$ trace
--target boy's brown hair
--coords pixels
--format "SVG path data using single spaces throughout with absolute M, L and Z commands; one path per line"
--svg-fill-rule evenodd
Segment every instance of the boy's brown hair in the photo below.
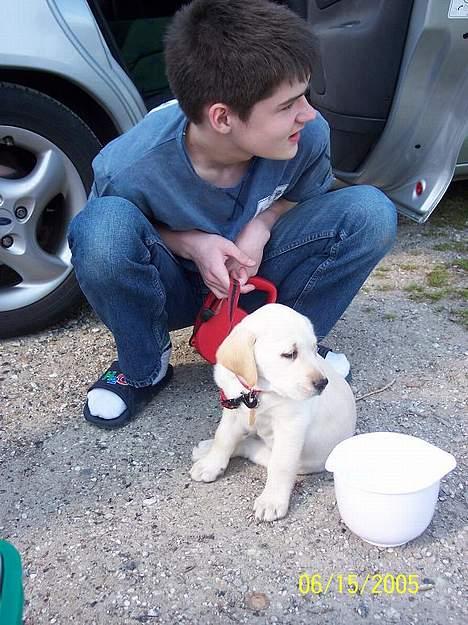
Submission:
M 189 120 L 195 123 L 202 123 L 204 106 L 220 101 L 231 107 L 242 121 L 246 121 L 252 108 L 257 102 L 270 96 L 283 82 L 307 81 L 311 73 L 314 54 L 313 39 L 305 21 L 287 8 L 266 0 L 195 0 L 177 12 L 167 33 L 165 49 L 166 69 L 171 89 Z

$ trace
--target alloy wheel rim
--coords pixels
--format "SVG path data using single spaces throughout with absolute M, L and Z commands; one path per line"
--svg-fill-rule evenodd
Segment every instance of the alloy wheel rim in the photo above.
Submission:
M 57 288 L 72 271 L 71 256 L 67 240 L 68 223 L 79 212 L 86 202 L 86 191 L 77 169 L 65 153 L 56 145 L 38 133 L 18 127 L 0 125 L 0 312 L 12 311 L 32 304 L 44 298 Z

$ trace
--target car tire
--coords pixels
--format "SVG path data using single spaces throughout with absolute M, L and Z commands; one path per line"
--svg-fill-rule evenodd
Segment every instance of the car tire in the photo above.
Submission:
M 58 101 L 38 91 L 18 85 L 0 82 L 0 338 L 12 337 L 40 329 L 58 320 L 80 302 L 82 296 L 73 271 L 67 239 L 68 226 L 72 218 L 84 205 L 93 180 L 91 162 L 102 146 L 90 128 L 72 111 Z

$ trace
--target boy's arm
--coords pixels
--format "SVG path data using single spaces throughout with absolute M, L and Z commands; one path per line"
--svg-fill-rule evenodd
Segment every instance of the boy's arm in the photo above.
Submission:
M 229 259 L 227 263 L 227 268 L 232 277 L 238 279 L 243 286 L 249 277 L 256 275 L 263 257 L 263 250 L 269 239 L 272 228 L 281 216 L 293 208 L 297 203 L 281 198 L 273 203 L 269 208 L 258 215 L 244 227 L 236 239 L 235 243 L 237 247 L 255 261 L 253 265 L 247 267 L 235 259 Z
M 256 275 L 263 256 L 263 250 L 270 237 L 270 232 L 277 220 L 286 212 L 297 204 L 281 198 L 273 203 L 271 207 L 258 215 L 248 224 L 244 227 L 234 243 L 218 235 L 203 232 L 199 230 L 181 231 L 172 231 L 162 226 L 158 227 L 159 234 L 167 247 L 176 255 L 193 261 L 199 270 L 205 284 L 218 298 L 227 297 L 229 288 L 229 275 L 241 281 L 241 293 L 247 293 L 255 288 L 250 285 L 245 285 L 249 277 Z
M 261 213 L 255 217 L 253 221 L 258 220 L 263 223 L 270 233 L 272 228 L 278 219 L 284 214 L 297 205 L 297 202 L 292 202 L 283 198 L 280 198 L 274 202 L 269 208 Z
M 194 262 L 199 270 L 205 284 L 218 298 L 227 297 L 229 289 L 229 274 L 225 264 L 229 261 L 233 261 L 249 268 L 255 265 L 255 261 L 242 251 L 233 242 L 218 235 L 204 232 L 199 230 L 181 231 L 172 231 L 159 225 L 158 231 L 165 245 L 176 255 Z M 241 288 L 241 293 L 246 293 L 255 288 L 249 285 Z

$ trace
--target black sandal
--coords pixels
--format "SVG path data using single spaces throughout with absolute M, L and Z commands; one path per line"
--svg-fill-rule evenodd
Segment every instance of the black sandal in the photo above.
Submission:
M 118 361 L 114 361 L 109 368 L 87 391 L 99 388 L 107 390 L 115 394 L 120 397 L 127 407 L 126 410 L 117 417 L 112 419 L 105 419 L 91 414 L 87 401 L 86 401 L 83 412 L 85 419 L 92 424 L 105 429 L 113 429 L 121 427 L 129 423 L 153 397 L 166 386 L 173 376 L 173 367 L 169 365 L 165 376 L 156 384 L 139 388 L 131 386 L 127 383 L 126 379 L 120 368 Z

